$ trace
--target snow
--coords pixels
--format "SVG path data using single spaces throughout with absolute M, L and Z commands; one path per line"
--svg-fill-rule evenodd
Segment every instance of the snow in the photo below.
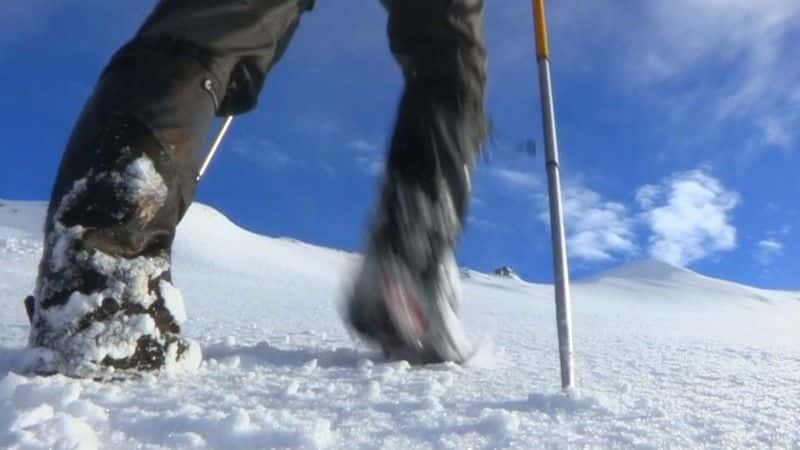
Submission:
M 151 159 L 146 156 L 141 156 L 128 165 L 122 178 L 126 181 L 127 193 L 130 199 L 140 205 L 138 209 L 141 223 L 148 223 L 154 218 L 157 212 L 164 204 L 168 196 L 168 190 L 161 175 L 157 172 Z
M 175 315 L 185 315 L 184 333 L 201 344 L 204 359 L 196 371 L 143 375 L 141 379 L 106 383 L 57 376 L 35 377 L 15 374 L 32 356 L 23 350 L 29 333 L 22 300 L 34 286 L 45 207 L 43 203 L 0 201 L 0 301 L 7 306 L 0 309 L 0 449 L 109 449 L 394 448 L 423 449 L 583 447 L 686 448 L 800 448 L 800 292 L 768 291 L 715 279 L 653 261 L 634 263 L 573 285 L 577 390 L 560 392 L 552 287 L 465 270 L 461 312 L 466 332 L 480 342 L 480 354 L 466 366 L 447 364 L 417 367 L 404 362 L 387 362 L 352 340 L 339 319 L 339 303 L 359 256 L 286 239 L 264 237 L 240 229 L 210 207 L 194 204 L 178 231 L 172 277 L 186 301 L 164 284 L 160 288 Z
M 99 294 L 86 295 L 78 291 L 74 291 L 70 296 L 66 303 L 61 306 L 56 306 L 46 310 L 42 309 L 39 313 L 47 318 L 48 322 L 57 327 L 61 328 L 76 322 L 83 316 L 100 306 L 104 297 Z
M 161 295 L 164 300 L 166 308 L 168 309 L 175 320 L 177 324 L 182 324 L 187 320 L 187 316 L 183 299 L 181 292 L 170 283 L 162 279 L 159 283 L 159 288 Z

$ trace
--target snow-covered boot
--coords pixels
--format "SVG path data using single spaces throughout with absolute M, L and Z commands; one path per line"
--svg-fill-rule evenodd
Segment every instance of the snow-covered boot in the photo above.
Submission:
M 483 106 L 486 77 L 486 59 L 482 33 L 482 0 L 392 0 L 385 2 L 389 15 L 389 34 L 391 47 L 404 72 L 405 89 L 399 108 L 381 195 L 371 229 L 364 260 L 346 300 L 345 320 L 358 335 L 380 347 L 389 355 L 418 363 L 465 360 L 471 351 L 455 312 L 458 298 L 459 275 L 452 255 L 466 212 L 470 190 L 470 171 L 487 132 Z
M 86 146 L 98 153 L 93 167 L 80 178 L 73 181 L 70 189 L 51 204 L 46 228 L 45 247 L 35 292 L 27 303 L 31 318 L 30 344 L 33 358 L 30 370 L 37 373 L 59 373 L 80 377 L 118 376 L 120 371 L 136 371 L 166 368 L 193 368 L 200 364 L 200 347 L 180 336 L 180 323 L 186 318 L 180 292 L 170 284 L 170 248 L 174 232 L 171 226 L 182 213 L 178 170 L 147 129 L 131 118 L 111 121 L 108 133 L 103 133 Z
M 198 167 L 213 117 L 241 114 L 255 107 L 267 74 L 286 49 L 303 13 L 311 8 L 314 0 L 293 0 L 246 2 L 210 0 L 160 0 L 134 38 L 118 51 L 102 75 L 71 136 L 52 193 L 45 229 L 45 248 L 34 295 L 25 303 L 31 318 L 30 345 L 36 358 L 32 371 L 62 373 L 77 376 L 92 376 L 113 370 L 137 371 L 197 366 L 201 360 L 198 346 L 179 335 L 184 313 L 179 294 L 170 281 L 171 248 L 176 226 L 192 202 Z
M 180 322 L 186 317 L 180 294 L 171 284 L 171 248 L 176 226 L 191 203 L 196 181 L 196 159 L 214 114 L 215 104 L 201 86 L 212 75 L 188 52 L 136 40 L 118 52 L 102 76 L 75 127 L 63 157 L 53 191 L 45 225 L 44 251 L 31 307 L 31 328 L 29 343 L 33 357 L 31 371 L 39 373 L 59 373 L 80 377 L 105 377 L 109 372 L 196 368 L 201 359 L 198 345 L 180 336 Z
M 430 273 L 416 273 L 390 252 L 381 255 L 370 251 L 363 263 L 347 305 L 347 320 L 354 331 L 370 344 L 379 347 L 387 357 L 406 360 L 412 363 L 421 364 L 449 361 L 460 362 L 466 361 L 473 352 L 471 344 L 464 331 L 456 314 L 456 310 L 459 294 L 459 278 L 455 261 L 451 255 Z

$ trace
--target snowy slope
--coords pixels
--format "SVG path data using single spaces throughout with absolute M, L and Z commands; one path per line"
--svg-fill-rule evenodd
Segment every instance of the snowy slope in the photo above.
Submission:
M 465 270 L 462 313 L 466 326 L 482 343 L 482 351 L 470 367 L 442 365 L 419 368 L 400 362 L 388 363 L 351 340 L 338 319 L 338 302 L 358 255 L 247 233 L 207 206 L 194 205 L 179 230 L 174 267 L 176 284 L 183 289 L 190 318 L 184 331 L 202 343 L 206 360 L 198 372 L 108 384 L 54 377 L 30 378 L 12 372 L 22 364 L 27 325 L 21 301 L 33 286 L 40 245 L 44 203 L 0 201 L 0 368 L 0 448 L 220 448 L 450 448 L 635 447 L 639 448 L 754 447 L 800 448 L 800 293 L 762 290 L 710 278 L 652 261 L 631 264 L 574 285 L 575 340 L 579 390 L 569 397 L 560 394 L 551 287 Z

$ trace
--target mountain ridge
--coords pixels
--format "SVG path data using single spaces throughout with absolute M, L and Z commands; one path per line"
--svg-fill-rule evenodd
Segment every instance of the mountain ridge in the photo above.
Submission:
M 269 236 L 254 232 L 242 227 L 213 207 L 202 203 L 194 203 L 179 226 L 175 246 L 176 253 L 204 253 L 206 259 L 224 267 L 233 255 L 227 253 L 225 248 L 234 245 L 263 245 L 266 252 L 267 248 L 281 247 L 288 251 L 294 246 L 310 248 L 324 256 L 324 263 L 337 265 L 344 264 L 349 265 L 359 258 L 359 254 L 335 248 L 308 243 L 289 236 Z M 619 282 L 624 280 L 651 283 L 679 283 L 695 279 L 704 279 L 716 284 L 725 283 L 759 291 L 787 293 L 800 293 L 794 290 L 766 289 L 730 280 L 708 276 L 692 270 L 654 259 L 643 259 L 629 262 L 602 272 L 574 281 L 573 284 L 577 286 Z M 16 230 L 15 237 L 25 237 L 32 242 L 41 238 L 41 230 L 48 203 L 41 201 L 21 201 L 0 199 L 0 229 Z M 495 274 L 462 267 L 461 272 L 465 278 L 478 277 L 482 279 L 503 278 Z M 527 281 L 518 275 L 512 281 L 538 286 L 550 284 Z M 197 246 L 186 238 L 204 240 L 209 246 Z

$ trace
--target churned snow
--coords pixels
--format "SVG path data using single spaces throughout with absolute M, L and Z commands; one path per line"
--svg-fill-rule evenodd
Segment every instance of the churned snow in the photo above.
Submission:
M 0 201 L 0 326 L 0 449 L 169 449 L 352 448 L 423 449 L 585 447 L 666 448 L 800 448 L 800 292 L 768 291 L 709 278 L 653 261 L 635 263 L 573 285 L 577 389 L 565 394 L 560 391 L 552 287 L 465 270 L 461 313 L 467 333 L 480 343 L 480 353 L 468 366 L 448 364 L 414 367 L 405 362 L 386 362 L 376 353 L 353 342 L 339 320 L 339 301 L 359 256 L 284 239 L 268 238 L 241 230 L 211 208 L 194 204 L 179 230 L 173 267 L 174 281 L 186 300 L 185 310 L 179 293 L 163 283 L 159 287 L 174 314 L 186 317 L 184 332 L 201 344 L 204 360 L 197 371 L 148 374 L 137 380 L 102 383 L 59 376 L 39 377 L 15 374 L 32 356 L 23 350 L 29 332 L 22 300 L 34 286 L 45 204 Z M 78 308 L 94 299 L 77 297 L 65 306 Z

